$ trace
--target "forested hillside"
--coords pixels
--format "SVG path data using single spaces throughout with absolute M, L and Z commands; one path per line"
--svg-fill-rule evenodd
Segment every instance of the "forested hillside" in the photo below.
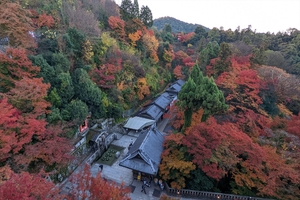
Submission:
M 123 0 L 120 6 L 110 0 L 72 0 L 68 1 L 36 0 L 19 1 L 5 0 L 0 2 L 0 165 L 0 199 L 62 199 L 60 192 L 53 189 L 56 182 L 48 182 L 45 177 L 65 170 L 73 159 L 70 155 L 75 131 L 88 115 L 93 119 L 113 117 L 117 121 L 122 120 L 123 111 L 136 108 L 159 93 L 170 83 L 178 79 L 186 80 L 177 101 L 166 115 L 172 123 L 173 131 L 166 137 L 159 174 L 171 187 L 179 189 L 184 188 L 196 190 L 213 191 L 288 200 L 300 198 L 300 138 L 300 87 L 300 30 L 292 29 L 274 34 L 266 33 L 257 33 L 249 27 L 225 30 L 216 28 L 208 30 L 200 25 L 187 32 L 177 30 L 169 23 L 158 29 L 153 28 L 152 10 L 146 5 L 138 5 L 138 1 Z M 117 195 L 119 199 L 125 199 L 123 190 L 114 185 L 101 186 L 101 180 L 92 178 L 86 168 L 85 173 L 89 181 L 96 181 L 93 186 L 80 185 L 80 189 L 94 191 L 103 188 L 113 193 L 102 195 Z
M 160 31 L 162 31 L 164 29 L 166 24 L 169 24 L 171 27 L 173 32 L 176 33 L 181 32 L 186 33 L 193 32 L 198 26 L 202 26 L 206 31 L 209 31 L 209 29 L 203 26 L 198 24 L 194 24 L 181 21 L 172 17 L 160 17 L 162 18 L 155 19 L 153 22 L 153 26 L 155 27 Z

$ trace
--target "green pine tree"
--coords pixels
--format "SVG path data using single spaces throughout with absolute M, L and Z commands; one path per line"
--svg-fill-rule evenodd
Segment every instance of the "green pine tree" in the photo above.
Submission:
M 179 101 L 178 104 L 180 108 L 184 110 L 184 129 L 191 125 L 192 114 L 202 108 L 204 111 L 201 121 L 206 121 L 210 115 L 212 115 L 224 111 L 228 109 L 228 107 L 225 103 L 225 99 L 223 95 L 222 91 L 220 91 L 212 78 L 204 77 L 198 66 L 199 65 L 195 65 L 192 70 L 190 76 L 188 80 L 184 85 L 179 93 L 178 97 Z
M 132 13 L 134 18 L 139 18 L 140 11 L 139 13 L 139 7 L 138 0 L 134 0 L 133 7 L 133 13 Z
M 134 9 L 134 5 L 132 4 L 131 0 L 124 0 L 121 2 L 120 11 L 121 17 L 124 21 L 128 21 L 128 20 L 133 18 Z
M 220 46 L 220 51 L 218 56 L 219 58 L 219 60 L 217 60 L 215 66 L 214 64 L 215 75 L 218 76 L 222 73 L 226 71 L 229 71 L 229 67 L 231 66 L 231 63 L 229 59 L 228 59 L 229 57 L 232 53 L 230 49 L 230 47 L 228 43 L 222 42 Z
M 141 8 L 140 19 L 144 24 L 147 27 L 152 27 L 153 23 L 153 18 L 152 13 L 149 7 L 147 6 L 142 6 Z

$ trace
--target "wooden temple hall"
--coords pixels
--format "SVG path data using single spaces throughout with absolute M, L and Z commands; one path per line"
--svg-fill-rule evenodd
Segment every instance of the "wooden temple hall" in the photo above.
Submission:
M 170 85 L 168 89 L 163 93 L 157 97 L 152 100 L 152 102 L 143 107 L 132 117 L 127 120 L 123 127 L 128 131 L 128 134 L 137 137 L 137 138 L 130 148 L 126 156 L 120 161 L 119 165 L 133 170 L 133 174 L 135 178 L 151 178 L 157 175 L 158 170 L 161 159 L 161 154 L 163 150 L 164 135 L 157 129 L 156 125 L 163 120 L 163 115 L 168 112 L 171 105 L 177 100 L 177 96 L 182 87 L 185 82 L 181 80 L 178 80 Z
M 161 159 L 160 157 L 163 150 L 163 146 L 164 138 L 163 134 L 157 129 L 155 123 L 147 129 L 141 131 L 139 136 L 130 148 L 127 155 L 120 161 L 119 165 L 133 170 L 133 174 L 135 178 L 138 178 L 140 172 L 143 177 L 156 176 Z

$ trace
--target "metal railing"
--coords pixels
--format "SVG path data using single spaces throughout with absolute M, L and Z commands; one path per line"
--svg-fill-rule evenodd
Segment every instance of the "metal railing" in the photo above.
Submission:
M 247 196 L 243 196 L 231 194 L 218 193 L 214 192 L 199 191 L 195 190 L 182 189 L 178 190 L 179 189 L 170 188 L 168 184 L 166 182 L 165 184 L 165 188 L 166 192 L 168 195 L 175 196 L 188 197 L 197 199 L 198 198 L 204 198 L 228 200 L 268 200 L 264 198 L 253 197 Z M 267 199 L 270 200 L 272 199 Z

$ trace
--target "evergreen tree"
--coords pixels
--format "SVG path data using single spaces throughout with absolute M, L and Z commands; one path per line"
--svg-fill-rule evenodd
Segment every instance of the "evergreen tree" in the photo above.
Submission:
M 228 59 L 232 52 L 231 51 L 228 43 L 222 42 L 220 46 L 220 51 L 218 56 L 219 58 L 219 60 L 217 60 L 215 66 L 214 64 L 214 68 L 216 76 L 217 76 L 224 72 L 229 70 L 229 66 L 231 66 L 231 62 Z
M 193 37 L 190 39 L 189 43 L 194 45 L 195 44 L 199 41 L 201 41 L 199 40 L 203 37 L 206 37 L 207 36 L 207 32 L 206 31 L 202 26 L 198 26 L 195 30 L 194 33 L 195 33 Z
M 163 31 L 166 32 L 172 33 L 172 28 L 170 24 L 165 24 Z
M 258 50 L 258 48 L 254 48 L 254 49 L 252 53 L 252 57 L 250 59 L 251 64 L 253 65 L 258 64 L 258 65 L 262 65 L 264 61 L 264 48 L 262 47 L 261 46 Z
M 225 99 L 223 94 L 222 91 L 220 91 L 212 78 L 205 77 L 203 82 L 205 82 L 198 87 L 197 88 L 196 93 L 200 92 L 199 93 L 200 100 L 201 102 L 201 106 L 204 110 L 204 113 L 202 117 L 201 121 L 206 121 L 210 115 L 216 114 L 222 111 L 224 111 L 228 109 L 228 105 L 225 104 Z
M 179 107 L 184 110 L 184 125 L 183 130 L 191 125 L 191 121 L 193 110 L 198 110 L 200 107 L 199 102 L 197 101 L 195 93 L 196 89 L 196 85 L 192 78 L 190 77 L 186 83 L 183 86 L 180 92 L 179 91 L 178 99 L 180 100 L 178 103 Z
M 219 53 L 220 49 L 220 48 L 219 44 L 215 41 L 211 42 L 209 42 L 206 47 L 206 48 L 201 51 L 199 57 L 200 63 L 200 67 L 201 69 L 205 69 L 205 67 L 209 64 L 210 60 L 217 57 Z
M 153 24 L 153 18 L 152 13 L 149 7 L 147 6 L 142 6 L 141 8 L 140 19 L 144 24 L 147 27 L 151 27 Z
M 134 0 L 133 7 L 133 17 L 135 18 L 139 18 L 139 13 L 140 15 L 139 8 L 138 0 Z
M 209 31 L 208 34 L 208 38 L 212 41 L 216 41 L 218 44 L 220 41 L 220 37 L 221 37 L 219 29 L 218 29 L 214 27 L 214 28 Z
M 133 18 L 134 9 L 134 5 L 132 4 L 131 0 L 123 0 L 120 7 L 120 12 L 121 16 L 124 21 L 128 21 L 128 20 Z
M 199 68 L 198 65 L 195 65 L 192 70 L 191 74 L 188 80 L 184 85 L 179 93 L 178 98 L 180 100 L 178 104 L 180 108 L 184 110 L 184 128 L 190 127 L 191 121 L 192 113 L 198 111 L 201 107 L 204 111 L 201 121 L 206 121 L 209 116 L 228 109 L 228 107 L 225 103 L 225 99 L 222 92 L 218 88 L 212 78 L 204 77 Z

